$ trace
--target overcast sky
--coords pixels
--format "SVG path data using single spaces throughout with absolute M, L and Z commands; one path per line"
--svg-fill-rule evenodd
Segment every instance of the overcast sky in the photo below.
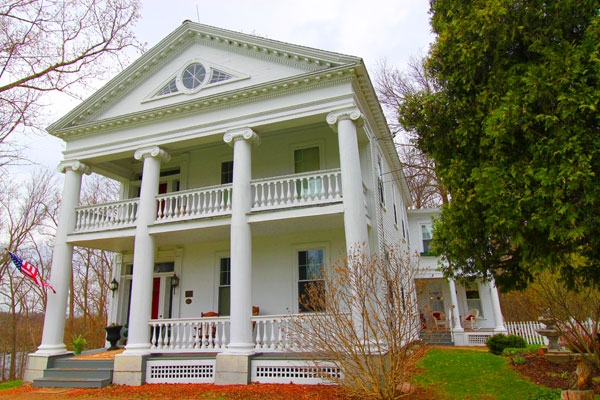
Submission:
M 372 78 L 377 63 L 385 58 L 389 64 L 402 68 L 410 58 L 424 54 L 433 38 L 429 27 L 428 0 L 304 0 L 300 1 L 278 0 L 223 0 L 219 1 L 195 0 L 142 0 L 141 18 L 135 29 L 138 39 L 150 48 L 179 26 L 186 19 L 208 25 L 261 36 L 280 41 L 331 51 L 363 58 Z M 41 164 L 54 169 L 62 159 L 63 143 L 58 139 L 36 135 L 28 137 L 25 141 L 31 155 Z M 49 122 L 54 122 L 77 104 L 73 103 L 67 106 L 53 108 Z

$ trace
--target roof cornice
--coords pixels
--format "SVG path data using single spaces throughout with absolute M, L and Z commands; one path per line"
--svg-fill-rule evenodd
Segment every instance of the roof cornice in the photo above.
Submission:
M 200 24 L 186 21 L 183 24 L 145 53 L 124 70 L 70 112 L 47 128 L 51 134 L 77 126 L 85 126 L 86 122 L 98 115 L 110 105 L 127 94 L 140 82 L 155 71 L 169 59 L 195 43 L 200 43 L 211 46 L 223 47 L 252 56 L 295 66 L 310 71 L 315 71 L 334 68 L 344 65 L 353 65 L 361 62 L 360 58 L 286 43 Z
M 66 139 L 96 134 L 101 132 L 118 130 L 167 120 L 191 113 L 197 114 L 215 109 L 257 101 L 268 97 L 284 95 L 312 89 L 321 86 L 332 85 L 351 80 L 356 78 L 356 69 L 360 65 L 352 65 L 308 73 L 302 75 L 261 84 L 190 100 L 106 119 L 52 130 L 47 128 L 51 134 L 62 139 Z

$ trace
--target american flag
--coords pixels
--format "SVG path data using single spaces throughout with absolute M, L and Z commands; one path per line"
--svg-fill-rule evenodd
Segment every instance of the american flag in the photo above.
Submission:
M 34 281 L 38 285 L 42 287 L 46 287 L 50 289 L 55 293 L 56 293 L 55 289 L 49 284 L 45 282 L 43 282 L 39 276 L 39 272 L 34 266 L 23 260 L 13 253 L 9 251 L 8 252 L 13 262 L 17 269 L 21 271 L 25 275 Z

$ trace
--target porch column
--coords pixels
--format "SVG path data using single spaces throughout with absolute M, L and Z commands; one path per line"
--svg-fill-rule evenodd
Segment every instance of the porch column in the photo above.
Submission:
M 42 340 L 42 342 L 35 354 L 48 355 L 66 353 L 66 347 L 63 341 L 66 313 L 72 268 L 73 245 L 67 243 L 67 235 L 74 230 L 76 221 L 75 207 L 79 204 L 82 177 L 84 173 L 89 175 L 90 171 L 88 166 L 78 161 L 65 161 L 58 166 L 58 170 L 65 174 L 59 218 L 55 239 L 52 261 L 52 268 L 50 281 L 57 293 L 48 293 Z
M 496 285 L 495 280 L 492 280 L 488 285 L 490 290 L 492 306 L 493 307 L 495 323 L 495 327 L 494 331 L 499 332 L 506 332 L 507 330 L 504 324 L 498 292 Z
M 353 250 L 369 253 L 367 221 L 364 202 L 363 183 L 357 135 L 356 123 L 362 123 L 363 116 L 358 109 L 351 109 L 328 114 L 326 120 L 332 129 L 337 132 L 338 136 L 342 186 L 343 190 L 344 219 L 346 246 L 349 256 Z
M 454 332 L 464 332 L 464 328 L 462 326 L 460 318 L 460 314 L 457 296 L 456 289 L 455 280 L 449 279 L 448 281 L 450 293 L 452 309 L 452 323 L 453 323 L 452 327 Z
M 131 294 L 131 305 L 127 343 L 124 354 L 145 354 L 149 352 L 150 346 L 150 330 L 148 322 L 151 316 L 151 305 L 153 281 L 154 255 L 155 255 L 154 238 L 150 235 L 148 226 L 155 222 L 157 208 L 156 201 L 160 176 L 160 165 L 162 160 L 168 161 L 170 157 L 165 151 L 156 146 L 137 150 L 134 155 L 136 160 L 143 160 L 143 168 L 139 202 L 137 214 L 133 261 L 133 270 Z
M 251 315 L 252 299 L 252 239 L 251 228 L 247 220 L 252 204 L 251 181 L 251 154 L 252 144 L 259 144 L 259 137 L 250 127 L 226 132 L 222 140 L 233 147 L 233 162 L 234 166 L 232 188 L 232 206 L 230 238 L 231 275 L 230 324 L 230 341 L 227 352 L 231 354 L 254 354 L 254 343 L 252 335 Z

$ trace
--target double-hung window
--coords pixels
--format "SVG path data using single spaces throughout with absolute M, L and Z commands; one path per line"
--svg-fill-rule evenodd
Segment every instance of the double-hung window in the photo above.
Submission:
M 422 236 L 422 241 L 423 249 L 421 254 L 424 255 L 430 255 L 432 250 L 432 228 L 431 224 L 423 224 L 422 226 L 421 224 Z
M 226 316 L 230 315 L 230 296 L 231 274 L 231 259 L 227 257 L 220 258 L 219 278 L 218 301 L 218 311 L 221 316 Z
M 324 249 L 311 249 L 309 250 L 302 250 L 297 252 L 298 272 L 298 308 L 300 312 L 307 312 L 324 311 L 324 305 L 321 297 L 324 293 L 325 288 L 323 279 L 324 253 Z

